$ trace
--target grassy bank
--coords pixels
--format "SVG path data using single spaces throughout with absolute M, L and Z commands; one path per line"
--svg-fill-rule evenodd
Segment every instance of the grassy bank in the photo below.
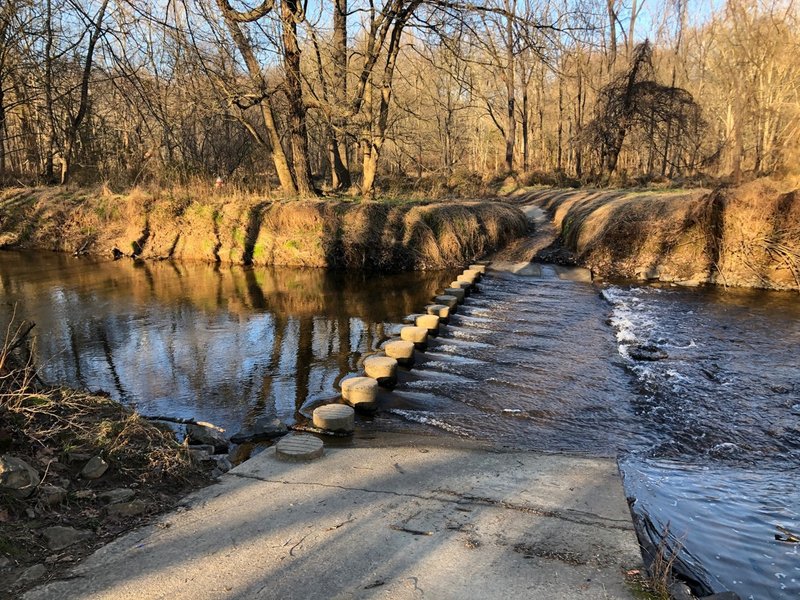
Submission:
M 526 232 L 528 223 L 517 209 L 499 202 L 388 203 L 333 200 L 281 202 L 260 201 L 256 196 L 208 193 L 207 198 L 185 193 L 150 193 L 136 190 L 124 195 L 86 191 L 72 192 L 51 188 L 16 188 L 0 193 L 0 247 L 31 248 L 94 254 L 121 254 L 150 259 L 174 259 L 243 264 L 398 270 L 420 270 L 458 266 L 499 247 Z
M 211 482 L 207 469 L 192 461 L 187 447 L 178 443 L 173 432 L 143 419 L 129 409 L 101 394 L 92 394 L 38 383 L 34 372 L 19 355 L 24 343 L 24 328 L 0 338 L 0 598 L 16 598 L 25 589 L 55 576 L 104 543 L 171 507 L 190 490 Z
M 628 191 L 624 190 L 542 190 L 526 193 L 527 199 L 539 203 L 551 216 L 560 233 L 560 244 L 573 255 L 574 260 L 604 277 L 627 277 L 693 285 L 712 283 L 735 287 L 749 287 L 782 290 L 800 290 L 800 191 L 790 186 L 767 180 L 760 180 L 735 188 L 725 188 L 713 191 L 699 190 Z

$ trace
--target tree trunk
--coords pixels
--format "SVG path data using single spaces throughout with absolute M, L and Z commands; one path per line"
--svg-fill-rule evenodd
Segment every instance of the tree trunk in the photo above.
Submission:
M 506 70 L 505 79 L 507 95 L 507 105 L 505 129 L 506 138 L 505 151 L 505 167 L 508 173 L 513 172 L 514 162 L 514 152 L 516 132 L 515 97 L 515 68 L 513 20 L 516 4 L 510 1 L 506 0 L 506 9 L 508 13 L 506 17 L 505 43 L 506 47 Z
M 364 94 L 362 108 L 366 124 L 366 129 L 360 142 L 362 171 L 361 188 L 361 193 L 365 198 L 370 199 L 374 196 L 374 185 L 375 181 L 377 160 L 372 160 L 372 144 L 374 120 L 373 111 L 373 98 L 372 81 L 368 81 L 364 90 Z
M 541 71 L 538 83 L 537 92 L 537 107 L 539 138 L 539 168 L 544 169 L 550 166 L 545 164 L 546 156 L 546 141 L 544 124 L 545 102 L 545 65 L 543 61 L 541 64 Z
M 302 94 L 301 71 L 301 53 L 297 39 L 297 29 L 296 18 L 299 13 L 297 0 L 283 0 L 281 4 L 281 13 L 288 102 L 289 102 L 289 126 L 295 182 L 298 193 L 302 196 L 312 196 L 316 195 L 312 181 L 308 147 L 308 140 L 306 124 L 306 109 Z
M 271 103 L 271 98 L 267 98 L 261 101 L 260 107 L 262 118 L 269 137 L 269 146 L 278 178 L 282 189 L 286 194 L 293 195 L 298 191 L 295 183 L 293 174 L 282 145 L 280 136 L 274 119 L 274 115 Z
M 378 161 L 382 147 L 385 141 L 388 128 L 389 109 L 392 96 L 393 75 L 401 43 L 403 29 L 412 14 L 420 4 L 422 0 L 412 0 L 405 7 L 394 16 L 394 25 L 391 32 L 382 78 L 377 120 L 374 124 L 370 117 L 370 132 L 363 145 L 364 150 L 362 183 L 361 190 L 363 195 L 367 198 L 372 198 L 374 194 L 374 186 Z M 364 101 L 366 105 L 367 114 L 371 115 L 372 96 L 371 87 L 365 88 Z M 366 86 L 371 86 L 369 81 Z
M 0 79 L 0 185 L 4 181 L 6 173 L 6 146 L 5 142 L 6 136 L 6 116 L 2 77 Z
M 238 23 L 230 14 L 230 9 L 226 4 L 225 0 L 217 0 L 217 4 L 224 16 L 224 20 L 237 48 L 244 59 L 250 80 L 263 97 L 259 104 L 263 122 L 269 138 L 269 147 L 267 148 L 271 155 L 282 190 L 287 195 L 297 194 L 298 190 L 287 158 L 283 148 L 275 120 L 270 94 L 259 63 L 256 57 L 250 42 L 244 34 Z M 253 130 L 248 128 L 257 142 L 263 142 Z
M 46 125 L 45 156 L 44 175 L 47 183 L 52 183 L 54 179 L 54 157 L 56 145 L 56 128 L 53 97 L 52 52 L 53 41 L 52 20 L 52 0 L 46 0 L 46 20 L 45 25 L 46 29 L 45 50 L 45 79 L 44 84 L 47 121 Z
M 609 74 L 613 72 L 614 66 L 616 62 L 617 52 L 617 35 L 616 31 L 617 19 L 616 7 L 615 6 L 616 0 L 607 0 L 607 12 L 609 20 L 609 45 L 610 43 L 607 68 Z
M 741 168 L 743 149 L 743 137 L 741 117 L 738 113 L 738 111 L 734 111 L 733 119 L 732 138 L 732 143 L 730 153 L 730 176 L 734 183 L 739 183 L 742 178 L 742 168 Z
M 89 103 L 89 88 L 93 61 L 93 57 L 97 42 L 102 32 L 102 24 L 109 1 L 104 0 L 97 14 L 96 21 L 92 23 L 93 29 L 90 35 L 84 65 L 81 82 L 79 108 L 67 131 L 60 181 L 60 185 L 65 185 L 68 181 L 71 174 L 73 155 L 77 141 L 79 129 L 87 112 Z
M 6 165 L 6 116 L 4 86 L 5 84 L 3 76 L 6 57 L 5 53 L 6 35 L 8 25 L 8 21 L 5 15 L 0 15 L 1 20 L 0 23 L 0 184 L 1 186 L 5 177 Z
M 562 163 L 563 157 L 563 115 L 564 111 L 563 104 L 563 76 L 559 73 L 558 84 L 558 115 L 559 113 L 557 129 L 557 156 L 556 167 L 557 171 L 562 171 L 563 167 Z
M 628 33 L 626 51 L 626 57 L 629 61 L 633 53 L 635 43 L 634 39 L 635 35 L 635 28 L 636 22 L 641 6 L 638 5 L 637 0 L 632 0 L 628 28 Z
M 331 152 L 332 182 L 334 189 L 348 189 L 352 184 L 348 160 L 347 137 L 344 131 L 345 122 L 340 115 L 347 103 L 347 70 L 348 64 L 347 41 L 347 17 L 348 5 L 347 0 L 335 0 L 333 20 L 333 58 L 334 96 L 335 104 L 334 108 L 333 129 L 331 137 L 333 147 Z
M 576 130 L 580 133 L 583 128 L 583 110 L 585 99 L 585 95 L 583 88 L 582 64 L 580 62 L 580 55 L 577 60 L 578 61 L 577 74 L 577 95 L 575 113 Z M 581 178 L 583 169 L 583 146 L 579 141 L 575 148 L 575 171 L 576 177 Z
M 523 85 L 522 96 L 522 114 L 521 121 L 523 152 L 523 170 L 527 172 L 530 168 L 529 143 L 529 107 L 528 88 L 529 78 L 527 78 Z
M 369 200 L 373 198 L 375 193 L 374 187 L 377 169 L 377 165 L 379 153 L 375 148 L 370 145 L 369 147 L 364 149 L 364 153 L 362 171 L 362 182 L 361 186 L 363 195 L 365 199 Z

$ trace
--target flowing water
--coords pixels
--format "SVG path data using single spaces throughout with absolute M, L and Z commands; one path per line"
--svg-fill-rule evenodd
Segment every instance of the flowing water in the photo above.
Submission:
M 800 545 L 786 541 L 786 533 L 800 531 L 800 493 L 797 486 L 800 463 L 800 302 L 796 295 L 615 285 L 599 286 L 561 280 L 545 266 L 540 277 L 490 274 L 412 369 L 383 400 L 384 410 L 361 424 L 361 431 L 414 430 L 481 439 L 503 447 L 619 457 L 627 494 L 636 499 L 633 510 L 656 533 L 668 530 L 671 540 L 682 547 L 681 562 L 707 591 L 733 590 L 745 598 L 800 598 Z M 146 414 L 190 417 L 211 421 L 233 430 L 265 413 L 290 421 L 303 418 L 314 405 L 336 397 L 336 383 L 395 329 L 405 315 L 420 310 L 434 292 L 452 279 L 452 273 L 371 276 L 334 274 L 313 270 L 261 270 L 163 263 L 93 262 L 55 255 L 0 253 L 0 309 L 7 320 L 12 310 L 37 322 L 36 358 L 45 379 L 93 389 L 103 389 Z

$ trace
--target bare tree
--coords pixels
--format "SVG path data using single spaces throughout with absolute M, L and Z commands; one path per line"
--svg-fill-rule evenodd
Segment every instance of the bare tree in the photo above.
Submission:
M 72 163 L 79 130 L 87 113 L 89 102 L 89 89 L 96 46 L 103 32 L 103 22 L 109 2 L 109 0 L 102 0 L 100 7 L 93 17 L 88 14 L 84 15 L 88 21 L 89 38 L 86 50 L 80 84 L 80 95 L 77 110 L 74 115 L 70 118 L 66 129 L 60 179 L 62 185 L 66 184 L 71 174 Z
M 655 81 L 652 62 L 652 48 L 647 40 L 635 48 L 629 68 L 601 90 L 594 120 L 586 127 L 586 133 L 599 147 L 603 172 L 608 179 L 616 170 L 620 153 L 627 136 L 633 129 L 642 126 L 649 127 L 649 133 L 653 136 L 655 124 L 686 130 L 700 128 L 699 110 L 692 96 L 684 90 L 662 85 Z

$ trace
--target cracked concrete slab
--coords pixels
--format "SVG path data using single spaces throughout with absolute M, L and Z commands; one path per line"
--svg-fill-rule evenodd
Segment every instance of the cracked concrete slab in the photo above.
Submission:
M 393 442 L 376 447 L 330 447 L 322 459 L 305 464 L 277 461 L 271 448 L 233 470 L 217 484 L 191 495 L 180 509 L 162 517 L 158 523 L 129 534 L 99 550 L 63 579 L 30 591 L 24 599 L 142 599 L 361 598 L 409 599 L 414 598 L 633 598 L 624 581 L 624 570 L 638 566 L 641 561 L 615 461 L 521 452 L 500 453 L 481 448 L 438 445 L 425 438 L 396 436 Z

